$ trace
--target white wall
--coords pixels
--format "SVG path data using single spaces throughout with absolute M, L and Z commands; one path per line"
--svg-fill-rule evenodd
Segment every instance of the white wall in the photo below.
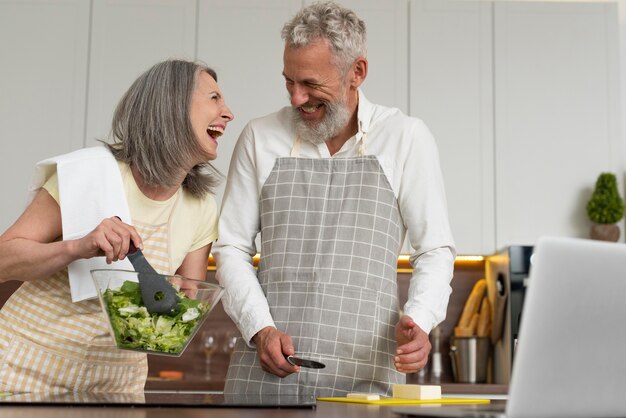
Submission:
M 84 146 L 88 63 L 90 3 L 82 0 L 67 0 L 62 2 L 47 0 L 14 1 L 2 0 L 0 6 L 0 188 L 3 202 L 0 206 L 0 232 L 4 231 L 20 214 L 26 203 L 26 187 L 36 161 Z
M 0 183 L 5 204 L 0 207 L 0 233 L 17 218 L 24 206 L 26 185 L 35 162 L 46 157 L 94 144 L 94 138 L 105 137 L 115 104 L 123 92 L 138 74 L 155 62 L 170 56 L 197 57 L 216 67 L 222 89 L 237 118 L 221 141 L 218 160 L 214 163 L 221 171 L 227 172 L 230 153 L 240 130 L 249 118 L 265 114 L 288 103 L 280 74 L 282 49 L 280 30 L 283 22 L 308 0 L 266 0 L 254 4 L 259 10 L 250 10 L 250 0 L 0 0 L 0 54 L 2 60 L 0 83 Z M 400 108 L 413 114 L 406 87 L 409 46 L 404 35 L 409 17 L 402 14 L 411 0 L 341 0 L 354 9 L 368 22 L 371 70 L 365 88 L 369 98 L 376 102 Z M 626 104 L 626 0 L 616 0 L 620 9 L 621 99 Z M 626 141 L 622 140 L 618 160 L 626 161 Z M 249 51 L 250 38 L 264 47 Z M 621 139 L 626 131 L 626 116 L 621 116 Z M 210 14 L 210 19 L 198 18 Z
M 96 143 L 98 139 L 106 139 L 115 105 L 133 80 L 143 71 L 156 62 L 171 57 L 202 60 L 217 70 L 220 86 L 235 118 L 220 141 L 217 160 L 212 163 L 221 171 L 227 173 L 231 153 L 239 133 L 248 120 L 272 112 L 289 103 L 282 76 L 282 44 L 280 33 L 282 26 L 306 1 L 284 0 L 90 0 L 0 0 L 0 55 L 3 61 L 0 83 L 0 135 L 4 164 L 0 166 L 0 187 L 9 203 L 0 207 L 0 232 L 9 227 L 26 205 L 26 187 L 36 161 Z M 372 67 L 366 83 L 368 99 L 407 110 L 408 94 L 406 87 L 408 52 L 406 36 L 408 0 L 343 0 L 345 4 L 354 8 L 370 25 L 369 57 Z M 216 191 L 219 201 L 223 186 Z

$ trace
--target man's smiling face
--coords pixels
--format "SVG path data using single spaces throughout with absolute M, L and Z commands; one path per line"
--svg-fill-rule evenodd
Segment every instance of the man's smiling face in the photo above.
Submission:
M 283 74 L 292 107 L 294 111 L 294 118 L 298 132 L 303 139 L 318 143 L 324 142 L 335 135 L 346 126 L 350 117 L 350 113 L 347 103 L 347 98 L 350 85 L 332 60 L 332 55 L 329 47 L 325 41 L 316 41 L 307 46 L 297 48 L 286 46 L 284 53 L 284 65 Z

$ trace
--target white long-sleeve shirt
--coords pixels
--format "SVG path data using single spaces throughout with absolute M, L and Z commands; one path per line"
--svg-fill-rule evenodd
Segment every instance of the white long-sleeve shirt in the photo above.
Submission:
M 331 156 L 325 143 L 315 145 L 303 141 L 299 153 L 302 158 L 344 158 L 357 156 L 359 147 L 364 146 L 366 155 L 376 155 L 395 194 L 412 251 L 410 259 L 413 269 L 407 300 L 403 310 L 427 333 L 444 319 L 451 289 L 449 284 L 453 273 L 455 250 L 448 220 L 446 201 L 437 148 L 431 133 L 421 120 L 404 115 L 400 110 L 372 104 L 359 89 L 358 121 L 360 126 L 357 134 L 348 140 L 338 152 Z M 295 137 L 290 107 L 286 107 L 275 113 L 250 121 L 240 135 L 231 160 L 219 223 L 219 235 L 212 252 L 216 260 L 218 280 L 226 289 L 223 301 L 225 310 L 236 324 L 247 342 L 262 328 L 275 325 L 265 296 L 258 282 L 252 258 L 257 252 L 255 240 L 260 230 L 260 212 L 259 199 L 261 190 L 275 163 L 276 158 L 290 156 Z

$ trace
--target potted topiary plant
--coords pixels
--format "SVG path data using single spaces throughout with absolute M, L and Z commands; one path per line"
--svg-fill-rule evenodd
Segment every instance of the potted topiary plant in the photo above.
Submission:
M 624 202 L 618 191 L 616 177 L 613 173 L 601 173 L 596 181 L 595 188 L 591 197 L 586 206 L 587 214 L 592 223 L 591 234 L 592 239 L 617 242 L 620 235 L 620 230 L 617 224 L 624 216 Z

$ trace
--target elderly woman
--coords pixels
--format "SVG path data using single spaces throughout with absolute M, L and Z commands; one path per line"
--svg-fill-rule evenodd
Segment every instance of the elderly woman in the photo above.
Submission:
M 202 64 L 180 60 L 170 60 L 154 65 L 134 82 L 118 104 L 112 123 L 113 144 L 80 150 L 38 163 L 33 185 L 34 197 L 19 219 L 0 237 L 0 281 L 17 280 L 24 282 L 0 310 L 0 392 L 55 392 L 78 391 L 137 393 L 143 391 L 147 373 L 146 354 L 116 349 L 111 339 L 89 275 L 89 268 L 124 263 L 131 242 L 142 250 L 157 272 L 205 280 L 210 247 L 217 235 L 217 208 L 211 190 L 219 177 L 208 161 L 217 158 L 218 140 L 233 117 L 222 96 L 215 72 Z

